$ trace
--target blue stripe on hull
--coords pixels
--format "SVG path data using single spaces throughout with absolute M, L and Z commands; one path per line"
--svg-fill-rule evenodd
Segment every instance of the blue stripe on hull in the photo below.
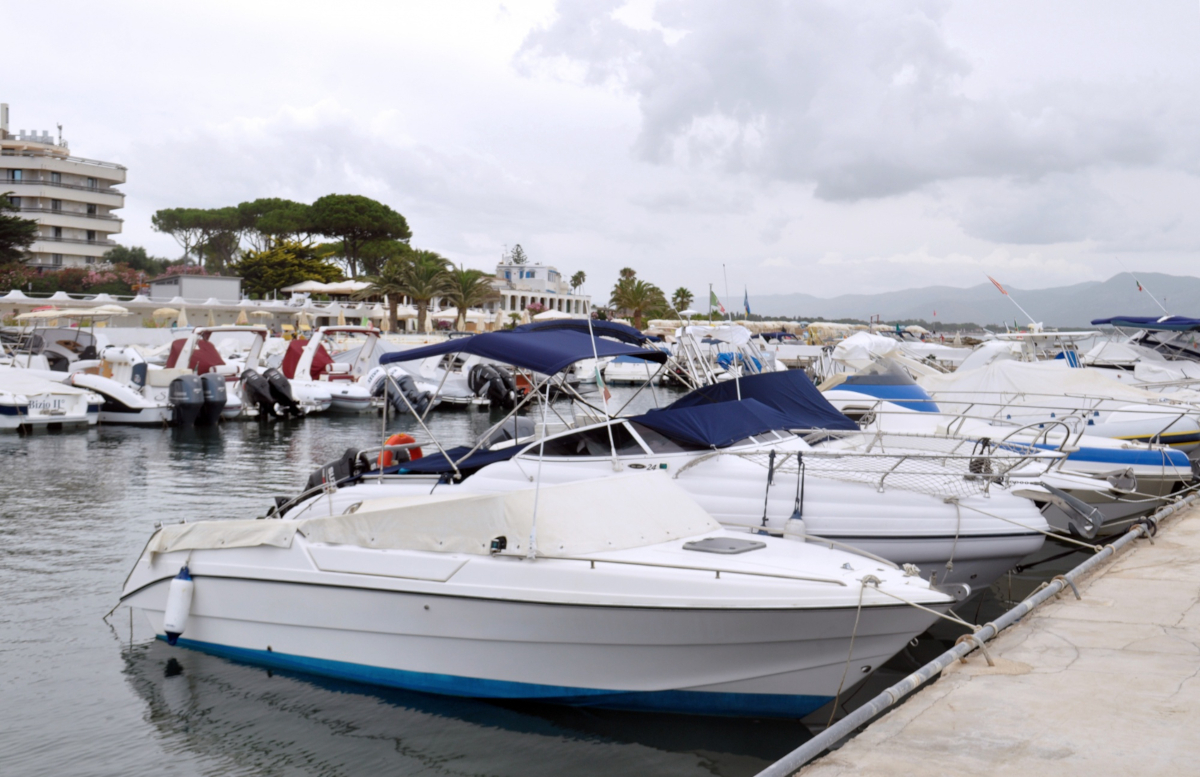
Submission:
M 1121 464 L 1129 466 L 1173 467 L 1185 472 L 1190 470 L 1190 463 L 1186 455 L 1181 452 L 1166 450 L 1149 450 L 1096 448 L 1081 446 L 1080 450 L 1069 453 L 1067 457 L 1069 460 L 1116 464 Z M 1034 447 L 1050 451 L 1057 450 L 1057 445 L 1039 443 Z
M 416 672 L 220 645 L 181 638 L 177 641 L 180 646 L 238 661 L 362 683 L 428 693 L 471 698 L 517 700 L 628 710 L 728 716 L 801 718 L 828 703 L 833 697 L 798 695 L 717 693 L 692 691 L 631 692 L 544 685 Z

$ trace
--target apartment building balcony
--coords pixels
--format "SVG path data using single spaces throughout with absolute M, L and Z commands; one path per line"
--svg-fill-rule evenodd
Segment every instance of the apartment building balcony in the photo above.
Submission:
M 79 157 L 66 156 L 60 151 L 5 147 L 0 150 L 0 167 L 17 167 L 33 171 L 42 171 L 81 175 L 119 184 L 126 181 L 127 168 L 122 165 Z
M 100 205 L 110 208 L 121 208 L 124 204 L 124 193 L 114 189 L 94 186 L 71 184 L 38 179 L 24 178 L 18 179 L 0 178 L 0 193 L 10 192 L 14 196 L 21 197 L 55 199 L 63 198 L 62 190 L 70 190 L 69 199 L 74 202 Z

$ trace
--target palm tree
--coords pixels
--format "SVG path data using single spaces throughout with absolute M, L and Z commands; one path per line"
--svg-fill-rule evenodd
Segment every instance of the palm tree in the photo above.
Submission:
M 476 269 L 463 269 L 460 264 L 459 269 L 451 269 L 447 274 L 446 290 L 444 294 L 445 300 L 457 307 L 458 314 L 454 327 L 461 331 L 465 329 L 466 312 L 468 308 L 480 306 L 487 302 L 497 298 L 499 294 L 491 284 L 492 275 Z
M 694 300 L 694 295 L 687 289 L 683 287 L 679 287 L 674 292 L 672 298 L 672 305 L 677 313 L 690 308 Z
M 403 296 L 407 295 L 408 291 L 406 272 L 407 259 L 396 257 L 386 262 L 379 275 L 366 278 L 370 285 L 353 295 L 356 299 L 364 299 L 374 297 L 386 297 L 388 303 L 390 331 L 399 331 L 398 314 L 398 303 Z
M 631 280 L 636 278 L 636 272 L 633 268 L 625 267 L 627 268 L 622 268 L 619 272 L 620 279 L 625 280 Z
M 433 251 L 416 250 L 405 267 L 406 295 L 411 297 L 417 310 L 418 331 L 425 331 L 426 316 L 432 299 L 448 293 L 448 275 L 449 261 Z
M 610 303 L 614 307 L 628 312 L 632 317 L 634 327 L 640 330 L 642 326 L 643 313 L 666 304 L 663 292 L 654 284 L 634 278 L 621 278 L 614 287 L 611 298 Z
M 578 271 L 572 275 L 570 279 L 570 285 L 572 290 L 576 290 L 583 286 L 586 280 L 586 275 L 584 271 Z

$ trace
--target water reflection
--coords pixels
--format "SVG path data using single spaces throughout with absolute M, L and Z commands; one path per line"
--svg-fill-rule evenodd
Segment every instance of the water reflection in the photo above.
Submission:
M 184 751 L 221 762 L 223 773 L 261 773 L 343 774 L 556 775 L 561 774 L 752 775 L 808 736 L 800 724 L 788 721 L 750 721 L 623 713 L 531 705 L 504 705 L 380 689 L 288 673 L 274 672 L 154 642 L 123 649 L 125 679 L 148 707 L 146 717 L 169 752 Z

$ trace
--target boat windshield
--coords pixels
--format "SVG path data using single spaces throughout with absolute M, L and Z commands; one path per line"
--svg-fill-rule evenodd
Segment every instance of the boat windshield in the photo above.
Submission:
M 703 447 L 674 440 L 650 428 L 638 423 L 631 423 L 633 428 L 652 453 L 672 453 L 708 450 Z
M 623 423 L 611 424 L 612 442 L 610 446 L 609 431 L 604 425 L 548 439 L 544 443 L 544 455 L 551 457 L 606 457 L 612 455 L 613 445 L 618 455 L 645 455 L 645 451 L 631 432 L 627 425 Z M 534 443 L 523 455 L 527 457 L 539 455 L 542 446 Z

